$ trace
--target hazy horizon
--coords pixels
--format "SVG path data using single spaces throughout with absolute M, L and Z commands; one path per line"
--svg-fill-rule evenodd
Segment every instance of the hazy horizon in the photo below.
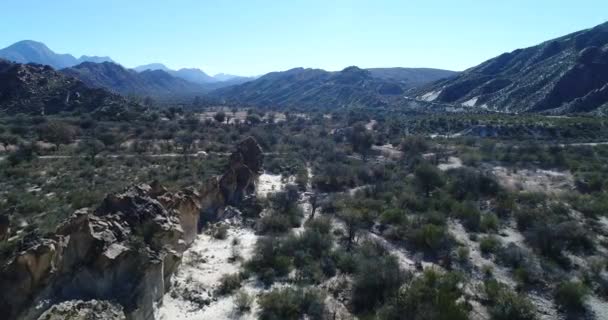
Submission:
M 0 47 L 5 47 L 21 40 L 41 41 L 56 53 L 69 53 L 75 56 L 87 55 L 106 56 L 129 68 L 152 63 L 161 63 L 172 69 L 199 68 L 211 75 L 221 73 L 252 76 L 299 67 L 323 69 L 333 71 L 354 65 L 364 68 L 383 67 L 422 67 L 461 71 L 502 53 L 528 46 L 605 22 L 608 2 L 590 0 L 556 6 L 553 1 L 514 1 L 500 4 L 474 0 L 453 3 L 446 1 L 428 1 L 418 3 L 393 1 L 368 2 L 364 1 L 295 1 L 287 3 L 272 1 L 235 1 L 216 3 L 189 0 L 171 4 L 160 1 L 137 1 L 97 0 L 84 3 L 65 0 L 49 2 L 27 0 L 3 4 L 7 14 L 0 22 L 4 34 L 0 39 Z

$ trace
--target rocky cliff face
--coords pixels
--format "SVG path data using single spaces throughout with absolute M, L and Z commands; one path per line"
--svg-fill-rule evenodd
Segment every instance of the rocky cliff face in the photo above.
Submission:
M 224 207 L 240 201 L 250 192 L 254 190 L 255 180 L 262 164 L 262 150 L 252 137 L 240 143 L 231 158 L 229 168 L 221 177 L 215 177 L 206 182 L 201 190 L 187 189 L 173 193 L 168 191 L 158 183 L 138 185 L 108 196 L 96 210 L 83 209 L 76 212 L 66 221 L 59 226 L 52 237 L 44 238 L 34 236 L 24 239 L 18 254 L 0 269 L 0 308 L 9 319 L 37 319 L 44 311 L 53 310 L 49 316 L 60 314 L 69 306 L 78 307 L 85 315 L 91 307 L 85 304 L 65 301 L 94 300 L 93 307 L 100 307 L 98 299 L 117 302 L 128 319 L 154 319 L 154 305 L 160 302 L 170 283 L 170 278 L 180 264 L 183 251 L 191 244 L 200 228 L 202 220 L 221 217 Z

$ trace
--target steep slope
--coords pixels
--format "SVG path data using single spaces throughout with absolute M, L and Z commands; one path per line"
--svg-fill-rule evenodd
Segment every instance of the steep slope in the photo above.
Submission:
M 35 115 L 42 115 L 62 112 L 79 111 L 87 112 L 96 111 L 107 113 L 108 116 L 119 115 L 140 106 L 128 102 L 123 98 L 102 89 L 93 89 L 86 86 L 83 82 L 60 73 L 48 66 L 29 64 L 17 64 L 0 59 L 0 110 L 9 114 L 23 113 Z
M 86 62 L 73 67 L 61 70 L 61 72 L 79 79 L 89 86 L 99 88 L 105 88 L 121 94 L 158 97 L 177 96 L 187 96 L 204 92 L 205 88 L 200 85 L 175 77 L 164 71 L 160 70 L 147 70 L 139 73 L 135 71 L 126 69 L 119 65 L 110 62 L 98 63 Z
M 462 105 L 466 107 L 480 107 L 505 112 L 536 112 L 557 113 L 592 112 L 603 114 L 608 108 L 608 22 L 593 28 L 545 42 L 539 45 L 503 54 L 465 71 L 455 77 L 437 82 L 414 93 L 417 99 L 436 102 Z
M 60 69 L 73 66 L 86 61 L 97 62 L 112 61 L 109 57 L 83 56 L 78 59 L 69 54 L 58 54 L 54 52 L 44 44 L 39 42 L 29 40 L 25 40 L 16 43 L 10 46 L 0 50 L 0 58 L 19 63 L 34 63 L 52 66 L 54 69 Z
M 371 72 L 355 67 L 349 67 L 339 72 L 329 72 L 318 69 L 309 69 L 297 68 L 282 72 L 273 72 L 252 81 L 239 85 L 218 89 L 209 94 L 215 97 L 236 102 L 256 105 L 277 106 L 324 107 L 331 108 L 349 106 L 381 106 L 386 104 L 386 98 L 403 93 L 403 88 L 399 83 L 386 81 L 372 77 Z
M 408 88 L 412 88 L 432 82 L 442 79 L 452 77 L 458 74 L 458 72 L 447 70 L 427 68 L 404 68 L 396 67 L 394 68 L 370 68 L 366 70 L 371 72 L 372 76 L 381 79 L 389 81 L 396 81 L 401 83 Z

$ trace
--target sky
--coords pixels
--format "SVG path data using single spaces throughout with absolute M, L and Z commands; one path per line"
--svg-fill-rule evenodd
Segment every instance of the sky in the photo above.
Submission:
M 196 67 L 210 74 L 225 73 L 251 76 L 298 67 L 306 67 L 339 70 L 352 65 L 363 67 L 428 67 L 455 70 L 464 70 L 502 53 L 531 45 L 608 21 L 608 0 L 602 0 L 391 0 L 90 0 L 2 0 L 0 16 L 0 48 L 25 39 L 45 42 L 54 52 L 63 53 L 109 56 L 126 67 L 156 62 L 163 63 L 171 68 Z

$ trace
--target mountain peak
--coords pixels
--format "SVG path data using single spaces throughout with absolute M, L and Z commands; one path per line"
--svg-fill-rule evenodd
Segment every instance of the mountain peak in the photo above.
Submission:
M 98 62 L 113 61 L 108 57 L 83 56 L 78 59 L 69 54 L 58 54 L 54 52 L 44 43 L 32 40 L 22 40 L 0 50 L 0 58 L 15 62 L 24 64 L 29 63 L 34 63 L 48 65 L 56 69 L 61 69 L 73 66 L 86 61 Z
M 143 65 L 133 68 L 135 71 L 140 72 L 148 70 L 155 70 L 172 71 L 168 67 L 161 63 L 152 63 L 144 65 Z

